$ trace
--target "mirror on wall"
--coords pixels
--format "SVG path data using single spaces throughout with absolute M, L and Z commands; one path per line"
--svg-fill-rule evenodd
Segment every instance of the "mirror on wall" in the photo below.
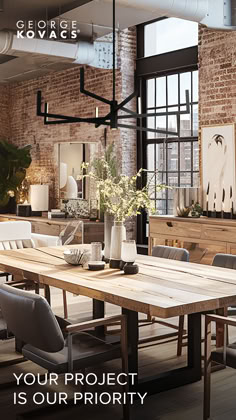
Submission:
M 67 142 L 58 144 L 59 162 L 59 199 L 90 199 L 90 183 L 89 179 L 81 179 L 82 172 L 81 167 L 82 162 L 86 162 L 91 163 L 94 158 L 97 154 L 97 143 L 86 143 L 72 142 L 68 143 Z

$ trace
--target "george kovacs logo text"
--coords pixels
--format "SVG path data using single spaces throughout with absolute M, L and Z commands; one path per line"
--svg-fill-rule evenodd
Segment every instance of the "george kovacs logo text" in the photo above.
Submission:
M 16 22 L 17 34 L 17 38 L 20 39 L 28 38 L 29 39 L 37 38 L 42 39 L 55 40 L 76 39 L 79 32 L 78 23 L 77 21 L 57 20 L 46 21 L 42 20 L 38 21 L 31 20 L 27 21 L 19 20 Z

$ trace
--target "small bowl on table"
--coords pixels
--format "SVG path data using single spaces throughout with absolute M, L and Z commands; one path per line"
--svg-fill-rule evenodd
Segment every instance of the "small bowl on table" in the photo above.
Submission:
M 82 266 L 88 262 L 90 257 L 90 253 L 89 251 L 85 249 L 81 250 L 74 248 L 70 249 L 67 249 L 63 252 L 64 260 L 69 264 L 76 266 L 80 265 Z

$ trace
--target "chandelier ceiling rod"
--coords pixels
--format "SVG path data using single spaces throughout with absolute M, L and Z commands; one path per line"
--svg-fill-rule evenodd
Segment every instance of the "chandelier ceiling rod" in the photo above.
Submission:
M 130 103 L 132 99 L 139 97 L 139 86 L 137 80 L 135 90 L 130 95 L 119 104 L 116 99 L 116 0 L 113 0 L 113 53 L 112 86 L 112 100 L 107 99 L 85 89 L 84 72 L 84 68 L 80 68 L 80 93 L 106 104 L 111 108 L 107 115 L 100 117 L 89 117 L 89 118 L 70 116 L 53 113 L 48 112 L 48 104 L 44 102 L 44 111 L 42 111 L 42 95 L 41 91 L 37 91 L 37 116 L 44 117 L 44 125 L 50 125 L 72 123 L 83 123 L 94 124 L 96 128 L 100 127 L 101 125 L 108 126 L 112 129 L 125 128 L 135 130 L 142 132 L 149 132 L 158 134 L 179 136 L 180 132 L 180 115 L 186 114 L 190 114 L 190 104 L 189 91 L 185 90 L 186 96 L 186 108 L 184 111 L 161 112 L 145 113 L 138 113 L 126 108 L 126 105 Z M 168 129 L 166 130 L 159 128 L 150 128 L 142 125 L 143 119 L 151 117 L 158 117 L 160 116 L 176 116 L 177 124 L 177 130 L 173 131 Z M 136 120 L 136 124 L 126 124 L 119 121 L 126 119 L 131 119 Z M 118 115 L 118 111 L 122 111 L 122 115 Z

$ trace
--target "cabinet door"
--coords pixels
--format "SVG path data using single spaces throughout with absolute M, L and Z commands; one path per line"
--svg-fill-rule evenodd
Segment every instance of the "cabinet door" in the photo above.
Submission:
M 218 253 L 226 253 L 227 251 L 227 244 L 225 243 L 213 243 L 201 242 L 197 243 L 185 242 L 181 245 L 188 250 L 190 255 L 190 262 L 203 264 L 212 265 L 213 260 L 214 256 Z
M 35 233 L 43 234 L 47 235 L 58 236 L 60 232 L 60 226 L 55 224 L 50 225 L 52 224 L 45 222 L 47 223 L 36 223 L 34 224 L 35 230 L 34 234 Z
M 232 243 L 228 243 L 227 246 L 227 253 L 230 254 L 236 255 L 236 244 Z

